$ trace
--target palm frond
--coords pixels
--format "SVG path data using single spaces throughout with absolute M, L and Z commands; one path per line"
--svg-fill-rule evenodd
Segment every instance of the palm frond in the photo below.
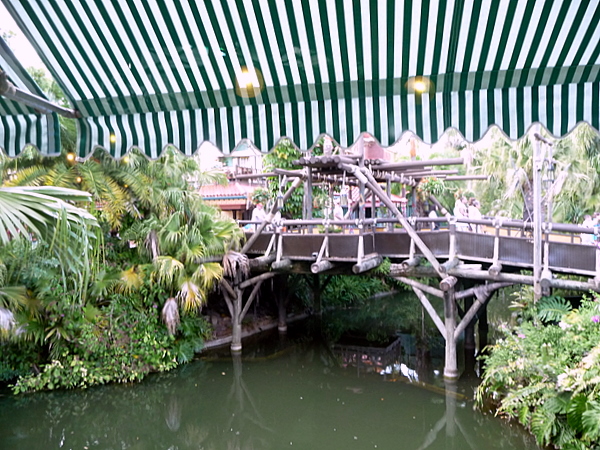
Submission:
M 62 163 L 59 163 L 49 170 L 46 177 L 46 184 L 48 185 L 65 188 L 74 186 L 76 183 L 77 175 L 73 167 L 69 167 Z
M 154 261 L 154 268 L 153 275 L 158 282 L 166 286 L 173 286 L 178 278 L 181 277 L 185 269 L 184 265 L 176 259 L 170 256 L 159 256 Z
M 126 270 L 120 272 L 118 282 L 114 283 L 115 289 L 119 292 L 127 294 L 139 289 L 143 284 L 145 278 L 143 273 L 137 265 Z M 107 285 L 108 290 L 113 284 L 112 280 L 109 279 Z
M 14 173 L 8 180 L 4 182 L 4 186 L 8 187 L 13 186 L 39 186 L 44 184 L 48 171 L 47 167 L 40 165 L 35 165 L 35 166 L 23 168 Z
M 237 252 L 233 251 L 229 251 L 224 255 L 223 260 L 223 269 L 224 275 L 230 278 L 245 278 L 249 275 L 250 269 L 249 261 L 247 255 Z
M 199 311 L 205 300 L 204 294 L 201 287 L 191 279 L 186 279 L 181 283 L 176 297 L 185 312 Z
M 177 302 L 175 298 L 168 298 L 163 307 L 161 315 L 163 321 L 167 327 L 168 331 L 171 335 L 175 334 L 180 322 L 180 318 L 179 313 Z
M 221 265 L 216 263 L 205 263 L 198 266 L 193 275 L 192 278 L 196 283 L 200 284 L 203 290 L 207 290 L 211 289 L 215 282 L 219 281 L 223 275 L 223 269 Z

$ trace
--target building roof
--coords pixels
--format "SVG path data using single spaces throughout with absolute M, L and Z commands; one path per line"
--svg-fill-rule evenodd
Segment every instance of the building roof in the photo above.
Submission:
M 256 186 L 252 186 L 236 182 L 231 182 L 227 185 L 204 185 L 199 188 L 199 192 L 205 202 L 222 208 L 220 209 L 246 209 L 249 203 Z

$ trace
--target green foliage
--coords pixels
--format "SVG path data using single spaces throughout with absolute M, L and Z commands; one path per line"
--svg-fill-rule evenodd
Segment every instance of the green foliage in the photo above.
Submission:
M 304 155 L 294 145 L 292 142 L 286 139 L 282 139 L 272 151 L 263 158 L 263 163 L 266 171 L 271 171 L 275 169 L 296 170 L 302 168 L 292 163 Z M 301 186 L 293 191 L 291 195 L 282 208 L 282 213 L 292 218 L 302 218 L 303 212 L 304 192 L 304 188 Z M 274 177 L 267 180 L 270 192 L 270 199 L 276 199 L 280 194 L 284 194 L 294 180 L 288 180 L 285 186 L 281 185 L 280 179 Z M 320 206 L 313 213 L 314 217 L 318 217 L 321 213 L 321 208 L 325 200 L 328 196 L 328 192 L 323 188 L 317 187 L 313 187 L 313 196 L 314 204 Z M 314 154 L 321 154 L 322 150 L 318 147 L 312 150 Z
M 26 153 L 26 168 L 19 172 L 19 182 L 36 184 L 70 185 L 78 174 L 82 179 L 79 183 L 102 203 L 102 233 L 92 236 L 79 234 L 71 222 L 94 219 L 89 214 L 80 219 L 71 203 L 67 204 L 67 227 L 47 226 L 39 236 L 51 238 L 33 243 L 27 240 L 12 241 L 0 246 L 0 307 L 9 308 L 16 324 L 12 326 L 8 341 L 1 342 L 0 379 L 9 380 L 19 377 L 12 390 L 17 393 L 48 389 L 77 388 L 112 382 L 127 382 L 142 379 L 147 373 L 168 370 L 191 359 L 210 334 L 210 327 L 197 313 L 212 283 L 221 276 L 222 267 L 214 263 L 203 263 L 203 257 L 224 254 L 239 245 L 242 234 L 235 223 L 204 203 L 185 180 L 198 175 L 196 162 L 170 149 L 157 161 L 149 161 L 144 155 L 134 152 L 122 161 L 104 160 L 100 154 L 84 162 L 69 166 L 60 158 L 50 163 L 35 152 Z M 161 310 L 166 301 L 176 297 L 182 308 L 181 320 L 169 332 L 161 320 Z M 81 200 L 65 189 L 53 187 L 33 189 L 36 194 L 44 190 L 51 191 L 58 199 Z M 30 205 L 27 188 L 18 188 L 19 196 L 12 206 Z M 88 243 L 105 244 L 106 252 L 102 255 Z M 18 169 L 14 160 L 0 168 L 5 171 Z M 58 240 L 54 227 L 69 237 L 67 241 Z M 104 255 L 102 270 L 93 261 Z M 113 227 L 118 223 L 121 227 L 122 241 Z M 129 239 L 135 241 L 137 248 L 130 248 Z M 104 242 L 99 234 L 108 235 Z M 48 252 L 53 247 L 62 251 Z
M 79 388 L 111 382 L 129 382 L 143 379 L 149 372 L 160 372 L 174 368 L 180 363 L 187 362 L 202 348 L 204 340 L 209 335 L 209 327 L 203 318 L 191 315 L 184 315 L 177 337 L 171 336 L 160 321 L 159 303 L 162 296 L 159 289 L 144 295 L 113 295 L 105 308 L 65 306 L 71 302 L 52 301 L 47 305 L 45 318 L 46 339 L 51 343 L 50 363 L 44 365 L 39 375 L 32 373 L 21 377 L 13 387 L 13 391 L 17 393 L 49 389 L 62 389 Z M 15 374 L 18 368 L 23 366 L 15 365 Z M 60 296 L 64 298 L 65 293 L 59 292 Z
M 391 290 L 382 279 L 365 275 L 366 276 L 355 276 L 335 275 L 323 293 L 322 299 L 324 308 L 333 307 L 347 307 L 362 304 L 370 297 L 378 293 Z
M 537 314 L 538 318 L 544 322 L 559 321 L 562 317 L 570 312 L 572 308 L 571 304 L 562 297 L 554 296 L 544 297 L 536 304 Z
M 545 186 L 543 204 L 544 206 L 552 196 L 554 222 L 581 223 L 585 214 L 595 213 L 600 197 L 600 181 L 598 176 L 600 140 L 596 131 L 587 124 L 583 123 L 574 129 L 572 133 L 555 142 L 552 151 L 552 158 L 554 162 L 552 175 L 546 173 L 548 165 L 544 164 L 544 177 L 550 177 L 555 180 L 551 186 Z M 532 211 L 533 145 L 531 138 L 527 136 L 515 142 L 511 142 L 497 134 L 487 148 L 476 148 L 468 173 L 488 176 L 488 181 L 474 184 L 475 196 L 481 200 L 484 214 L 518 218 L 522 218 L 525 205 Z
M 417 192 L 423 200 L 427 200 L 430 195 L 434 195 L 436 198 L 446 191 L 446 187 L 444 181 L 435 177 L 431 177 L 427 178 L 423 178 L 419 183 L 417 187 Z
M 552 445 L 562 448 L 597 448 L 600 443 L 600 343 L 600 304 L 595 294 L 593 299 L 584 298 L 579 308 L 574 311 L 564 299 L 557 297 L 548 297 L 535 304 L 523 305 L 525 319 L 516 328 L 504 328 L 504 338 L 492 346 L 490 355 L 483 358 L 486 364 L 482 382 L 478 389 L 477 398 L 480 405 L 488 397 L 497 404 L 497 413 L 518 419 L 521 423 L 530 429 L 540 445 Z

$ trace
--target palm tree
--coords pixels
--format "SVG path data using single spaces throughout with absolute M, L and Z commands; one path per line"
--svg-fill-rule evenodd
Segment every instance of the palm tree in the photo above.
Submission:
M 570 134 L 561 140 L 554 140 L 552 155 L 546 154 L 544 162 L 543 173 L 544 206 L 551 199 L 553 204 L 552 220 L 556 222 L 579 222 L 585 214 L 592 213 L 600 198 L 600 184 L 597 175 L 600 164 L 598 153 L 600 149 L 600 140 L 596 131 L 586 124 L 581 124 Z M 478 183 L 474 189 L 477 196 L 482 199 L 482 205 L 489 205 L 489 215 L 498 215 L 510 217 L 522 216 L 524 220 L 531 220 L 533 209 L 533 145 L 532 138 L 527 136 L 516 142 L 511 142 L 499 134 L 493 138 L 490 146 L 476 151 L 469 173 L 489 175 L 488 183 Z
M 97 221 L 89 212 L 77 207 L 73 203 L 89 202 L 91 196 L 84 192 L 69 189 L 52 187 L 0 187 L 0 250 L 7 249 L 18 241 L 30 241 L 34 245 L 39 241 L 47 245 L 49 250 L 60 262 L 63 285 L 72 284 L 78 290 L 80 298 L 84 301 L 86 287 L 95 267 L 93 263 L 97 248 L 96 235 Z M 35 309 L 32 305 L 32 300 L 24 286 L 10 285 L 14 281 L 7 273 L 6 267 L 0 259 L 0 333 L 5 335 L 13 331 L 18 324 L 13 313 L 26 309 L 35 316 Z M 32 245 L 21 248 L 20 253 L 27 252 Z
M 163 308 L 163 317 L 171 332 L 175 330 L 178 320 L 178 305 L 187 313 L 199 311 L 206 299 L 207 293 L 222 276 L 223 268 L 217 262 L 206 262 L 213 257 L 225 254 L 229 249 L 238 246 L 243 235 L 237 224 L 230 219 L 222 216 L 220 212 L 204 203 L 198 193 L 190 188 L 187 180 L 192 176 L 198 177 L 198 166 L 194 160 L 185 157 L 173 149 L 168 149 L 157 161 L 151 161 L 139 153 L 133 153 L 126 162 L 129 168 L 125 179 L 134 195 L 142 218 L 123 233 L 123 239 L 136 241 L 138 248 L 149 261 L 144 270 L 126 271 L 127 280 L 123 280 L 126 286 L 141 282 L 134 275 L 148 274 L 148 282 L 155 283 L 164 288 L 169 296 Z M 210 173 L 211 182 L 215 177 Z

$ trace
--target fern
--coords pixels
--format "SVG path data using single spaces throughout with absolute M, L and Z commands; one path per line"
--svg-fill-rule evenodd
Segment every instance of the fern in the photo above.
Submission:
M 591 440 L 595 440 L 600 438 L 600 403 L 596 401 L 591 401 L 588 403 L 589 407 L 582 415 L 581 418 L 581 423 L 584 436 Z
M 522 425 L 527 426 L 529 422 L 530 416 L 530 410 L 528 405 L 523 405 L 519 410 L 518 417 L 519 421 Z
M 540 320 L 547 322 L 560 321 L 564 315 L 568 314 L 571 311 L 572 307 L 563 297 L 557 296 L 543 297 L 537 304 L 537 315 Z
M 544 408 L 551 412 L 555 414 L 567 414 L 569 403 L 571 399 L 571 395 L 568 393 L 563 393 L 560 395 L 555 397 L 551 397 L 547 399 L 544 403 Z
M 582 434 L 584 431 L 582 420 L 583 414 L 587 411 L 588 407 L 588 399 L 586 395 L 582 394 L 576 394 L 571 400 L 569 404 L 567 416 L 567 421 L 570 427 L 578 434 Z
M 535 405 L 539 403 L 539 399 L 544 391 L 553 390 L 553 385 L 549 383 L 538 383 L 515 390 L 507 395 L 501 404 L 500 411 L 509 413 L 517 408 L 521 407 L 522 404 L 531 405 Z
M 550 443 L 552 438 L 556 433 L 555 415 L 544 408 L 539 408 L 532 414 L 531 419 L 530 427 L 539 444 L 546 445 Z

